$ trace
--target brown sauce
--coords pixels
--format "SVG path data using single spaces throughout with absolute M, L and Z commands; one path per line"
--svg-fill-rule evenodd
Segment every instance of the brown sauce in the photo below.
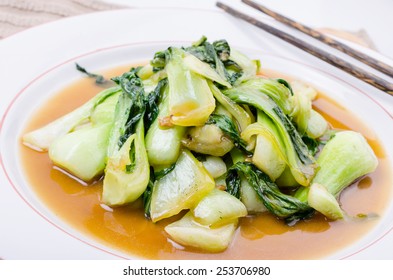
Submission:
M 322 258 L 354 242 L 369 231 L 378 222 L 378 218 L 372 219 L 355 219 L 347 221 L 329 221 L 320 215 L 290 227 L 268 214 L 241 219 L 240 225 L 229 248 L 221 253 L 213 254 L 200 252 L 174 244 L 164 232 L 164 226 L 171 221 L 159 222 L 155 224 L 145 218 L 139 201 L 129 206 L 111 209 L 100 204 L 102 184 L 98 182 L 89 186 L 84 186 L 53 167 L 47 153 L 37 152 L 20 144 L 21 157 L 24 171 L 33 189 L 50 209 L 73 227 L 101 243 L 132 256 L 155 259 L 309 259 Z M 314 103 L 315 109 L 322 113 L 335 128 L 356 130 L 364 134 L 378 156 L 380 164 L 375 172 L 344 190 L 340 199 L 343 209 L 350 215 L 354 216 L 360 213 L 382 215 L 390 197 L 392 182 L 389 163 L 383 149 L 371 131 L 367 128 L 354 116 L 325 95 L 320 94 Z M 96 86 L 93 80 L 85 78 L 75 83 L 61 91 L 48 101 L 35 114 L 27 125 L 25 131 L 36 129 L 82 104 L 103 89 Z M 129 67 L 119 67 L 106 73 L 108 78 L 125 72 Z

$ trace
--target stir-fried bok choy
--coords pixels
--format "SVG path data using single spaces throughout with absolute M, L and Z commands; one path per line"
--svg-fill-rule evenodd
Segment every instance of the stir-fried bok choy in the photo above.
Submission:
M 339 205 L 337 199 L 343 190 L 354 181 L 363 176 L 374 171 L 377 167 L 378 161 L 373 151 L 363 136 L 359 133 L 352 131 L 343 131 L 335 133 L 331 140 L 329 140 L 319 156 L 318 161 L 320 168 L 313 180 L 310 187 L 306 188 L 302 187 L 297 190 L 295 196 L 323 214 L 333 220 L 344 218 L 344 214 Z
M 142 81 L 136 74 L 136 69 L 132 69 L 131 71 L 113 79 L 116 83 L 120 85 L 122 90 L 114 114 L 114 119 L 109 141 L 107 161 L 103 183 L 103 202 L 109 205 L 120 205 L 134 201 L 142 195 L 146 188 L 149 181 L 149 173 L 150 169 L 145 146 L 144 133 L 144 116 L 146 113 L 146 101 L 144 89 Z
M 247 104 L 265 113 L 272 121 L 276 128 L 278 136 L 282 141 L 284 145 L 288 165 L 294 177 L 299 184 L 304 186 L 308 186 L 315 174 L 317 167 L 316 161 L 305 144 L 296 128 L 284 111 L 274 100 L 286 95 L 279 92 L 286 92 L 289 90 L 279 82 L 271 83 L 257 83 L 257 86 L 252 80 L 244 82 L 238 86 L 224 91 L 227 96 L 236 102 Z
M 363 136 L 357 132 L 333 130 L 325 118 L 311 106 L 318 93 L 310 86 L 300 82 L 269 78 L 259 75 L 260 63 L 235 50 L 224 39 L 210 43 L 205 36 L 190 46 L 171 46 L 155 53 L 150 62 L 113 78 L 115 86 L 104 90 L 80 107 L 44 126 L 23 136 L 23 143 L 35 149 L 48 152 L 52 163 L 87 184 L 102 177 L 102 203 L 112 207 L 133 204 L 138 208 L 142 201 L 146 218 L 160 225 L 164 219 L 165 231 L 174 242 L 209 252 L 223 251 L 230 245 L 240 220 L 247 216 L 268 212 L 291 226 L 320 212 L 331 220 L 340 219 L 345 216 L 340 206 L 339 194 L 355 180 L 375 170 L 379 161 Z M 98 74 L 93 74 L 78 65 L 78 70 L 100 81 L 105 79 Z

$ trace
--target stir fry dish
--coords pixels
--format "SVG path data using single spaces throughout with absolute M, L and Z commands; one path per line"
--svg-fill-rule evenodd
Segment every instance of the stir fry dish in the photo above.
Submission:
M 377 168 L 378 160 L 364 137 L 355 131 L 333 129 L 325 118 L 311 106 L 318 92 L 313 88 L 301 82 L 269 78 L 260 74 L 260 63 L 231 48 L 226 40 L 211 42 L 204 37 L 189 46 L 181 47 L 172 46 L 156 53 L 146 65 L 134 67 L 120 76 L 111 79 L 113 84 L 76 109 L 40 128 L 23 135 L 23 143 L 37 150 L 46 151 L 53 164 L 75 178 L 86 183 L 103 180 L 101 202 L 110 207 L 119 207 L 142 201 L 146 218 L 155 224 L 167 218 L 175 219 L 165 227 L 166 235 L 176 243 L 208 252 L 223 252 L 229 245 L 242 217 L 268 212 L 289 227 L 306 219 L 312 219 L 318 211 L 330 220 L 346 219 L 347 215 L 339 203 L 340 193 L 353 182 Z M 78 64 L 78 68 L 101 83 L 105 82 L 102 76 L 90 73 Z

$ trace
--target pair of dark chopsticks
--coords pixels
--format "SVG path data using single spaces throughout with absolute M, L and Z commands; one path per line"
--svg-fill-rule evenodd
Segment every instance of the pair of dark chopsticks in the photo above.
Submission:
M 287 33 L 273 27 L 254 18 L 232 8 L 218 1 L 216 5 L 233 16 L 240 18 L 270 33 L 307 52 L 321 59 L 330 64 L 339 68 L 365 82 L 393 96 L 393 84 L 380 77 L 366 71 L 361 68 L 350 63 L 338 57 L 301 40 Z M 393 78 L 393 68 L 388 65 L 354 49 L 317 31 L 270 10 L 263 6 L 250 0 L 242 0 L 242 2 L 272 17 L 277 20 L 319 40 L 324 43 L 345 53 L 353 57 L 375 69 Z

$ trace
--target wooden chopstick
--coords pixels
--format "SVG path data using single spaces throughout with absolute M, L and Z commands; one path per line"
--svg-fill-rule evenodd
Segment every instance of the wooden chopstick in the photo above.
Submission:
M 318 31 L 293 20 L 269 9 L 268 8 L 253 1 L 249 0 L 242 0 L 242 2 L 270 16 L 278 21 L 287 25 L 302 32 L 350 56 L 389 76 L 393 78 L 393 67 L 385 63 L 367 55 L 357 50 L 352 48 L 345 44 L 325 35 Z
M 332 65 L 341 69 L 346 72 L 367 83 L 393 96 L 393 84 L 373 74 L 366 71 L 361 68 L 350 63 L 336 56 L 318 48 L 291 35 L 273 27 L 239 11 L 238 11 L 223 3 L 217 1 L 216 5 L 228 13 L 234 16 L 242 19 L 257 27 L 262 29 L 271 34 L 276 36 L 285 41 L 309 53 Z

